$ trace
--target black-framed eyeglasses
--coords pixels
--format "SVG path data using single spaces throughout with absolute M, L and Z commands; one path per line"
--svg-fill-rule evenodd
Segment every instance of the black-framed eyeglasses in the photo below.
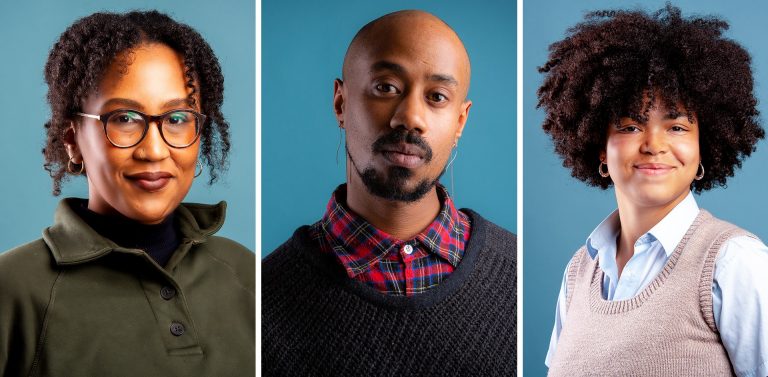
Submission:
M 158 124 L 161 136 L 167 145 L 174 148 L 185 148 L 193 144 L 200 135 L 200 131 L 206 119 L 205 115 L 192 110 L 184 109 L 173 110 L 157 115 L 149 115 L 132 109 L 117 109 L 101 115 L 97 115 L 77 112 L 76 115 L 99 120 L 103 123 L 105 135 L 112 145 L 119 148 L 129 148 L 139 144 L 145 136 L 149 128 L 150 123 Z

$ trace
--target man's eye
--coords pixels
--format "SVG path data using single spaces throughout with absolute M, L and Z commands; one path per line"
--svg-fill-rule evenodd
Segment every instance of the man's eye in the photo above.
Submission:
M 433 93 L 428 96 L 429 100 L 430 100 L 434 102 L 443 102 L 448 100 L 447 96 L 443 95 L 445 94 L 437 93 Z
M 621 132 L 630 133 L 639 131 L 639 128 L 633 125 L 628 125 L 626 126 L 622 126 L 619 128 L 619 132 Z
M 385 83 L 381 83 L 376 85 L 376 90 L 383 93 L 397 94 L 399 92 L 397 88 L 394 85 Z

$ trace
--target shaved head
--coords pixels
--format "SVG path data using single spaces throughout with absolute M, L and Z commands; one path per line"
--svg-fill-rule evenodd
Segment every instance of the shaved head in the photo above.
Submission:
M 460 83 L 468 90 L 471 70 L 469 58 L 463 43 L 453 29 L 441 19 L 427 12 L 416 10 L 403 10 L 384 15 L 368 23 L 360 29 L 350 43 L 344 58 L 342 73 L 342 79 L 346 80 L 350 75 L 356 61 L 362 56 L 376 50 L 385 49 L 394 44 L 403 43 L 408 43 L 410 48 L 447 48 L 455 51 L 454 57 L 463 77 Z

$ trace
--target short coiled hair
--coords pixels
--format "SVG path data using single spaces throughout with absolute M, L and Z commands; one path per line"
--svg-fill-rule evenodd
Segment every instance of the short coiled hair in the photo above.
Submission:
M 64 136 L 75 113 L 82 111 L 81 105 L 88 95 L 96 90 L 105 71 L 116 59 L 119 54 L 143 44 L 158 43 L 166 45 L 181 55 L 185 69 L 186 85 L 192 90 L 189 99 L 191 106 L 195 101 L 194 94 L 199 95 L 201 112 L 208 116 L 201 130 L 201 157 L 208 167 L 211 184 L 217 180 L 220 172 L 226 171 L 228 154 L 231 148 L 228 123 L 221 111 L 224 94 L 224 80 L 219 63 L 212 49 L 199 33 L 187 25 L 175 21 L 168 16 L 156 11 L 134 11 L 126 13 L 96 13 L 78 20 L 63 33 L 50 51 L 45 68 L 45 80 L 48 86 L 47 98 L 51 108 L 51 118 L 45 124 L 47 139 L 43 152 L 45 160 L 44 167 L 53 179 L 53 195 L 60 195 L 62 182 L 67 176 L 67 165 L 69 158 L 64 145 Z
M 643 121 L 647 120 L 648 105 L 658 99 L 662 105 L 674 112 L 681 103 L 690 118 L 695 115 L 700 131 L 699 141 L 702 164 L 707 168 L 703 179 L 692 182 L 696 192 L 726 185 L 726 181 L 754 150 L 757 142 L 764 137 L 764 131 L 760 125 L 756 99 L 753 94 L 753 79 L 748 52 L 737 43 L 722 36 L 729 24 L 719 18 L 711 17 L 682 18 L 680 9 L 667 3 L 666 7 L 653 13 L 636 10 L 597 11 L 587 14 L 584 21 L 569 29 L 566 38 L 550 45 L 548 60 L 538 71 L 545 74 L 544 81 L 538 91 L 538 107 L 546 111 L 543 129 L 553 139 L 555 151 L 563 158 L 563 166 L 570 169 L 572 176 L 590 185 L 606 189 L 612 185 L 612 179 L 598 175 L 599 155 L 606 147 L 608 127 L 624 116 Z

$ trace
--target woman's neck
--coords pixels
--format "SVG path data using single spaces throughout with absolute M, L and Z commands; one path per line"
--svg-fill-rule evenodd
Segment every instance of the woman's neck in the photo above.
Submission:
M 665 217 L 681 202 L 687 197 L 688 192 L 683 193 L 671 201 L 662 203 L 655 203 L 651 205 L 640 204 L 633 201 L 623 194 L 620 190 L 616 190 L 616 194 L 620 221 L 620 232 L 617 239 L 616 262 L 618 269 L 619 277 L 626 264 L 634 254 L 634 245 L 640 237 L 649 231 Z

